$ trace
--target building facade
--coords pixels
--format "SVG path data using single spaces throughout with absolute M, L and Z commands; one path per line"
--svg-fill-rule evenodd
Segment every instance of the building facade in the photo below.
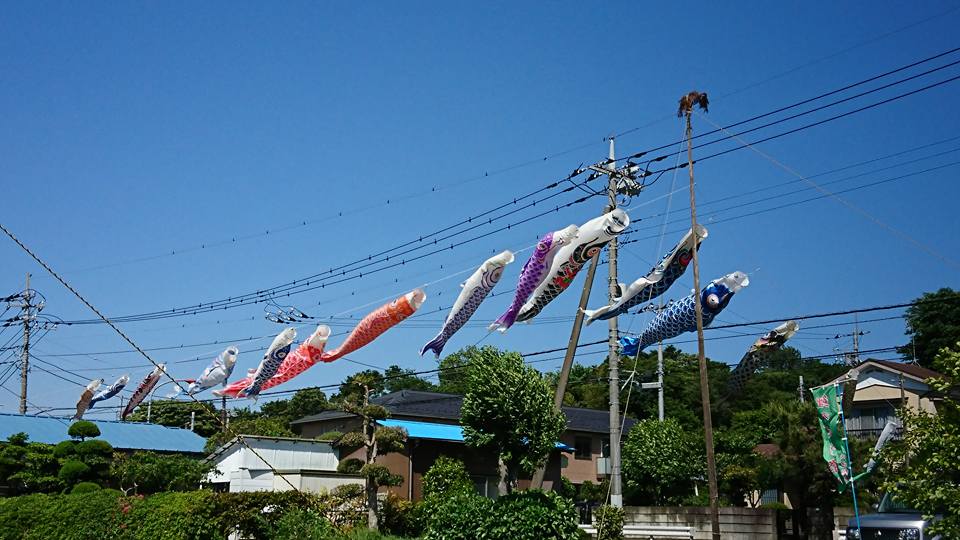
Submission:
M 404 451 L 379 457 L 378 462 L 403 479 L 402 484 L 389 489 L 400 496 L 413 500 L 422 499 L 422 478 L 439 456 L 444 455 L 463 460 L 478 492 L 491 497 L 496 496 L 499 477 L 497 457 L 488 452 L 477 451 L 465 444 L 459 422 L 463 396 L 453 394 L 403 390 L 376 398 L 372 401 L 386 408 L 391 416 L 382 425 L 404 429 L 408 436 Z M 587 481 L 598 483 L 608 475 L 609 435 L 609 411 L 564 407 L 567 425 L 548 461 L 543 488 L 550 489 L 564 477 L 577 485 Z M 359 430 L 360 418 L 340 411 L 326 411 L 319 414 L 297 419 L 290 426 L 304 438 L 313 438 L 328 432 L 349 432 Z M 342 458 L 364 458 L 362 449 Z M 529 479 L 520 479 L 521 488 L 529 484 Z M 635 422 L 627 418 L 625 432 Z

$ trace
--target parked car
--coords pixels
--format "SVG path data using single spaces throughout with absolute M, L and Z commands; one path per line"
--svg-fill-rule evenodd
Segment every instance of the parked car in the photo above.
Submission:
M 925 519 L 921 513 L 893 499 L 889 494 L 885 494 L 880 503 L 875 507 L 876 513 L 861 516 L 859 532 L 857 528 L 856 517 L 849 520 L 845 538 L 849 540 L 941 540 L 941 536 L 928 536 L 927 530 L 930 524 L 938 518 L 930 519 Z

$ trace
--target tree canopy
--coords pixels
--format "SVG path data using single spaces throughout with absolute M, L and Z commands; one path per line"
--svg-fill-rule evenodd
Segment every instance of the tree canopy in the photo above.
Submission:
M 473 351 L 469 357 L 468 386 L 461 411 L 461 422 L 467 444 L 480 448 L 488 448 L 497 453 L 502 465 L 503 479 L 501 491 L 511 491 L 520 473 L 531 473 L 544 463 L 566 425 L 565 416 L 553 406 L 554 393 L 547 381 L 538 371 L 524 363 L 522 358 L 518 353 L 500 351 L 491 347 Z
M 960 340 L 960 292 L 947 288 L 942 288 L 935 292 L 929 292 L 916 299 L 914 304 L 906 310 L 905 317 L 907 324 L 906 335 L 911 336 L 911 342 L 899 347 L 898 352 L 909 358 L 915 357 L 919 365 L 939 370 L 934 361 L 941 349 L 951 347 Z

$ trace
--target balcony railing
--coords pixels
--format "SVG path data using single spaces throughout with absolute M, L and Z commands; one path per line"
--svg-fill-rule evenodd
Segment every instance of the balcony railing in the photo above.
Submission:
M 882 431 L 882 428 L 876 428 L 874 429 L 847 429 L 847 433 L 849 438 L 861 440 L 876 441 L 879 437 Z M 898 440 L 902 438 L 902 428 L 897 428 L 894 433 L 893 440 Z

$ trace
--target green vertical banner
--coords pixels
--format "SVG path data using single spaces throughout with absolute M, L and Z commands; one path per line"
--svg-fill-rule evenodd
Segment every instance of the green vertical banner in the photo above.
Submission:
M 849 473 L 849 457 L 846 452 L 843 440 L 843 432 L 844 428 L 841 424 L 840 405 L 835 384 L 811 389 L 818 414 L 819 421 L 824 443 L 823 448 L 823 457 L 832 473 L 840 483 L 838 491 L 842 492 L 850 482 Z

